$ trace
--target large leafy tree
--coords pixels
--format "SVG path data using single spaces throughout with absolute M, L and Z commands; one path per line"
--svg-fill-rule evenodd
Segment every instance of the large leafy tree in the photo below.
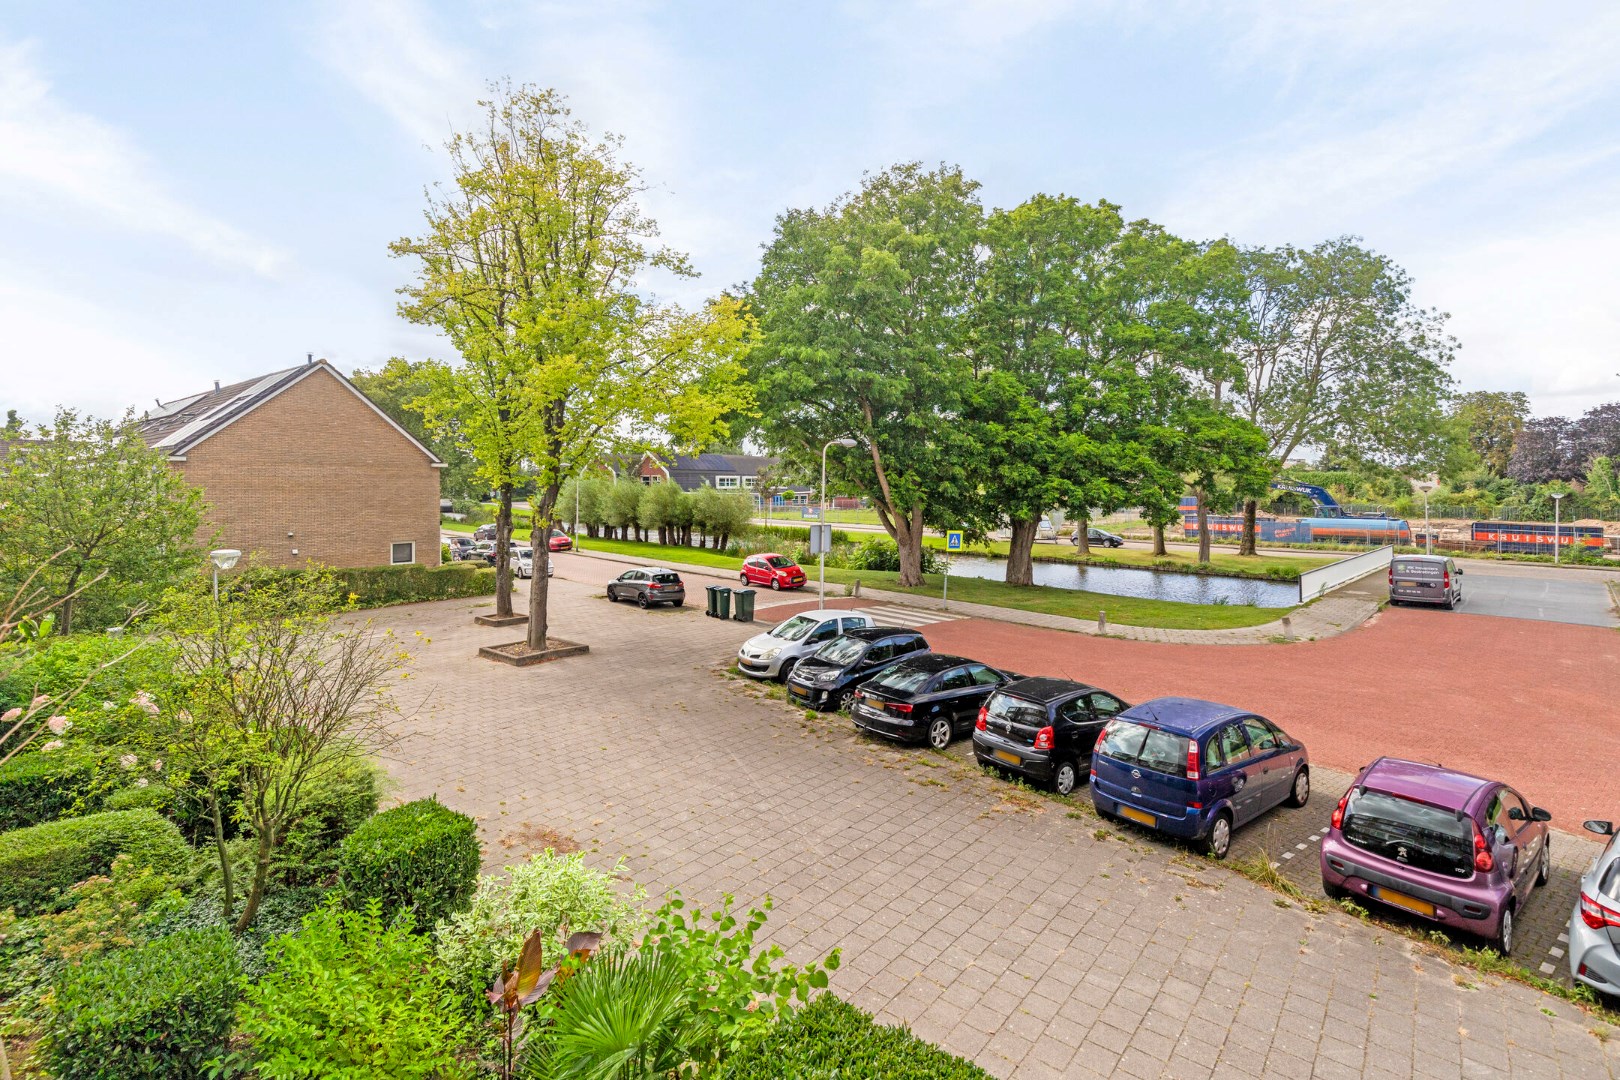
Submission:
M 1475 391 L 1459 395 L 1453 402 L 1452 414 L 1463 426 L 1469 446 L 1495 476 L 1506 476 L 1516 438 L 1530 416 L 1530 405 L 1527 395 L 1521 392 Z
M 0 590 L 16 588 L 33 574 L 32 589 L 56 608 L 55 628 L 61 633 L 122 622 L 203 562 L 198 537 L 204 508 L 200 491 L 186 484 L 161 453 L 148 447 L 128 415 L 118 422 L 84 416 L 65 409 L 0 458 Z
M 447 466 L 441 473 L 440 489 L 442 497 L 462 502 L 480 500 L 489 488 L 478 476 L 478 463 L 459 435 L 459 425 L 450 417 L 439 427 L 429 427 L 420 403 L 431 396 L 434 384 L 432 370 L 427 362 L 393 358 L 375 372 L 355 371 L 351 381 L 394 421 L 431 449 Z
M 942 516 L 966 487 L 966 446 L 960 423 L 973 375 L 965 354 L 966 314 L 978 265 L 976 250 L 982 219 L 976 184 L 951 165 L 930 170 L 911 162 L 866 177 L 860 189 L 821 209 L 791 210 L 780 215 L 752 293 L 764 335 L 750 368 L 761 412 L 760 436 L 808 472 L 819 468 L 821 447 L 831 439 L 854 438 L 858 445 L 829 457 L 829 474 L 840 489 L 867 495 L 900 553 L 900 585 L 921 586 L 923 528 L 947 523 Z
M 425 236 L 395 242 L 393 253 L 419 259 L 419 279 L 407 289 L 406 317 L 442 327 L 463 356 L 461 366 L 443 365 L 423 409 L 430 420 L 460 423 L 486 477 L 503 490 L 499 545 L 503 581 L 505 536 L 510 527 L 510 490 L 520 468 L 532 476 L 534 525 L 542 536 L 554 526 L 561 485 L 584 466 L 627 444 L 649 444 L 656 432 L 678 447 L 702 445 L 726 436 L 725 416 L 748 407 L 740 362 L 753 337 L 753 323 L 738 301 L 720 297 L 694 313 L 656 300 L 640 289 L 639 275 L 654 269 L 679 277 L 695 276 L 685 256 L 658 244 L 658 226 L 641 211 L 642 174 L 621 158 L 619 139 L 592 137 L 551 90 L 497 86 L 475 131 L 455 134 L 449 145 L 455 185 L 430 196 Z M 530 588 L 528 646 L 546 648 L 548 579 L 537 573 Z M 480 453 L 479 429 L 491 433 Z
M 1243 371 L 1225 400 L 1265 434 L 1274 473 L 1300 448 L 1329 446 L 1363 458 L 1411 462 L 1429 461 L 1439 450 L 1442 412 L 1450 387 L 1449 365 L 1456 343 L 1444 331 L 1447 315 L 1412 304 L 1410 277 L 1392 261 L 1361 246 L 1354 237 L 1341 237 L 1310 248 L 1251 249 L 1244 256 L 1249 292 L 1247 319 L 1231 348 Z M 1246 499 L 1241 552 L 1253 553 L 1256 499 Z

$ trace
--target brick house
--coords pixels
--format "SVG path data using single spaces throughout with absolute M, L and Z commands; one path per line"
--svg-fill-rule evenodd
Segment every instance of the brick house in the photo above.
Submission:
M 190 483 L 201 488 L 210 509 L 204 535 L 217 531 L 220 545 L 239 549 L 260 565 L 285 566 L 316 562 L 341 568 L 414 563 L 430 567 L 440 565 L 439 478 L 444 462 L 389 418 L 325 359 L 156 405 L 137 423 L 143 435 Z

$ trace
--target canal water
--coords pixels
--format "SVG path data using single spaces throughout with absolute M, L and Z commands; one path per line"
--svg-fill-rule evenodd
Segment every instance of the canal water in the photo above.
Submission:
M 1101 567 L 1036 561 L 1033 566 L 1033 578 L 1036 585 L 1183 603 L 1249 605 L 1266 608 L 1292 607 L 1300 603 L 1298 583 L 1159 571 L 1148 569 Z M 950 575 L 1001 581 L 1005 581 L 1006 560 L 972 556 L 958 556 L 951 559 Z

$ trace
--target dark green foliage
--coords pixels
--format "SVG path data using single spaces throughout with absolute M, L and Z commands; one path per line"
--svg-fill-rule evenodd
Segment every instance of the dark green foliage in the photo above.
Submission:
M 92 812 L 100 810 L 106 794 L 99 782 L 102 763 L 100 755 L 72 750 L 43 751 L 31 750 L 0 766 L 0 832 L 28 827 L 71 814 Z
M 869 1014 L 827 993 L 806 1007 L 788 1015 L 726 1061 L 716 1075 L 723 1080 L 773 1080 L 789 1076 L 804 1080 L 831 1080 L 848 1077 L 891 1077 L 909 1080 L 988 1080 L 989 1074 L 973 1064 L 916 1037 L 903 1027 L 876 1026 Z
M 205 1064 L 220 1053 L 229 1032 L 238 989 L 239 968 L 229 934 L 220 928 L 180 932 L 137 948 L 115 951 L 61 971 L 56 983 L 54 1004 L 47 1018 L 44 1058 L 55 1080 L 136 1080 L 141 1077 L 186 1080 L 204 1075 Z
M 322 570 L 332 575 L 342 594 L 354 596 L 355 607 L 369 608 L 448 599 L 493 595 L 496 587 L 494 568 L 457 563 L 432 569 L 417 564 Z M 274 580 L 295 577 L 304 572 L 297 570 L 255 568 L 251 580 Z M 240 575 L 237 582 L 247 579 L 247 575 Z
M 232 936 L 240 969 L 248 979 L 259 979 L 268 969 L 266 951 L 273 939 L 298 931 L 307 915 L 321 905 L 328 895 L 326 890 L 315 888 L 273 889 L 265 894 L 252 925 L 240 934 Z M 228 929 L 234 920 L 223 913 L 218 890 L 196 895 L 184 910 L 167 916 L 151 929 L 152 937 L 164 936 L 188 930 L 213 928 Z M 237 914 L 241 905 L 240 898 L 237 903 Z
M 277 854 L 275 873 L 279 880 L 288 885 L 312 884 L 326 879 L 337 870 L 339 844 L 355 829 L 376 813 L 379 797 L 377 770 L 367 761 L 359 758 L 348 758 L 311 777 L 300 794 L 297 807 Z
M 133 785 L 116 790 L 107 796 L 102 808 L 108 810 L 150 809 L 174 820 L 177 798 L 175 791 L 166 785 L 150 783 L 144 787 Z M 177 824 L 185 831 L 184 825 L 177 820 Z
M 894 541 L 879 536 L 865 540 L 854 547 L 842 561 L 842 566 L 849 569 L 896 572 L 901 569 L 899 550 Z M 923 573 L 940 573 L 943 569 L 943 558 L 933 549 L 925 545 L 921 553 L 920 565 Z M 829 565 L 833 565 L 833 560 L 829 559 Z
M 405 804 L 369 819 L 345 840 L 339 853 L 341 887 L 350 905 L 357 907 L 372 899 L 380 900 L 385 916 L 407 908 L 415 910 L 417 924 L 426 928 L 466 906 L 476 885 L 481 856 L 474 819 L 444 807 L 433 798 Z
M 150 810 L 127 810 L 59 820 L 0 834 L 0 910 L 14 906 L 21 917 L 60 909 L 66 889 L 90 876 L 107 873 L 118 854 L 130 854 L 135 867 L 146 866 L 163 873 L 177 874 L 189 871 L 192 854 L 175 825 Z

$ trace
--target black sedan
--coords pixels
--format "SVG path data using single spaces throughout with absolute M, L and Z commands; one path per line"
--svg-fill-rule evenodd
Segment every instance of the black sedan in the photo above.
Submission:
M 954 738 L 971 732 L 979 711 L 991 693 L 1015 677 L 978 662 L 952 655 L 928 653 L 910 657 L 860 685 L 850 709 L 851 719 L 859 729 L 904 743 L 925 743 L 937 750 L 944 750 Z
M 674 607 L 682 607 L 685 598 L 684 583 L 677 573 L 670 569 L 659 567 L 644 567 L 626 571 L 607 585 L 606 594 L 609 601 L 632 600 L 644 609 L 659 604 L 667 603 Z
M 790 701 L 819 710 L 842 710 L 850 705 L 857 686 L 914 653 L 927 652 L 929 648 L 924 638 L 913 630 L 878 627 L 849 629 L 794 665 L 787 686 Z

